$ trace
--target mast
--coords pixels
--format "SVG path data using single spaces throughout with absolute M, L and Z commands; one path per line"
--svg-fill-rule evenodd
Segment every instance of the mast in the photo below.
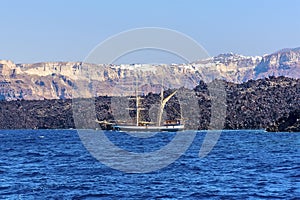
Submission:
M 139 104 L 139 97 L 136 93 L 136 126 L 140 125 L 139 124 L 139 117 L 140 113 Z
M 136 87 L 135 91 L 136 99 L 136 108 L 135 106 L 136 114 L 136 126 L 139 126 L 140 118 L 140 110 L 145 110 L 145 109 L 140 107 L 140 100 L 143 99 L 143 98 L 138 95 L 139 91 L 138 88 L 139 90 L 138 85 L 138 81 L 136 81 Z
M 129 110 L 135 110 L 136 112 L 136 120 L 135 125 L 138 126 L 139 126 L 140 120 L 140 112 L 141 110 L 145 110 L 145 108 L 141 108 L 140 105 L 140 100 L 143 99 L 145 99 L 140 96 L 139 97 L 139 92 L 142 92 L 140 91 L 139 90 L 138 79 L 137 77 L 139 76 L 136 76 L 135 79 L 135 97 L 131 97 L 127 98 L 130 99 L 134 100 L 134 98 L 136 102 L 135 103 L 135 107 L 133 108 L 126 108 Z M 134 79 L 133 80 L 134 82 Z
M 143 98 L 137 95 L 135 98 L 133 97 L 134 98 L 130 97 L 129 99 L 135 99 L 136 103 L 135 107 L 133 108 L 127 108 L 125 109 L 131 110 L 135 110 L 136 112 L 136 126 L 139 126 L 140 118 L 140 112 L 141 110 L 145 110 L 145 109 L 140 107 L 140 100 L 143 99 Z

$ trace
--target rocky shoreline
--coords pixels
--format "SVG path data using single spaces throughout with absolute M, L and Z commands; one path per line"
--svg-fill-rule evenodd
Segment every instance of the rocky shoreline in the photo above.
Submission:
M 300 132 L 300 110 L 298 109 L 291 112 L 286 116 L 284 116 L 280 118 L 273 124 L 269 126 L 266 130 L 269 132 Z
M 224 129 L 265 129 L 269 131 L 299 131 L 299 119 L 300 95 L 300 79 L 296 79 L 284 77 L 271 77 L 266 79 L 253 80 L 240 84 L 224 82 L 227 96 L 226 105 L 227 107 L 225 125 Z M 55 99 L 51 100 L 34 100 L 0 101 L 0 129 L 65 129 L 76 128 L 74 123 L 71 99 Z M 204 130 L 208 128 L 210 122 L 211 110 L 211 100 L 207 86 L 204 82 L 200 82 L 200 84 L 191 92 L 195 92 L 199 105 L 200 112 L 198 129 Z M 113 120 L 114 118 L 111 109 L 111 97 L 99 97 L 95 99 L 96 116 L 98 120 Z M 175 118 L 179 116 L 173 110 L 179 110 L 177 98 L 172 98 L 166 107 L 167 118 Z M 145 96 L 144 107 L 149 108 L 154 103 L 159 102 L 159 95 L 151 93 Z M 151 113 L 147 112 L 141 116 L 146 120 L 151 119 Z M 129 114 L 134 117 L 134 112 Z

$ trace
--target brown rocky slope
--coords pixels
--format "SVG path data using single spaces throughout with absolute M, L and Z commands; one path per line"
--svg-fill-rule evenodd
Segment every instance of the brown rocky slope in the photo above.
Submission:
M 168 88 L 174 88 L 185 87 L 191 89 L 197 86 L 200 80 L 207 82 L 217 79 L 225 80 L 229 82 L 242 83 L 252 79 L 254 80 L 261 79 L 271 76 L 284 76 L 294 78 L 300 78 L 300 47 L 293 49 L 285 49 L 268 55 L 260 56 L 244 56 L 231 53 L 223 54 L 203 60 L 182 64 L 173 64 L 169 65 L 165 64 L 152 65 L 148 64 L 130 64 L 118 65 L 92 64 L 80 62 L 46 62 L 30 64 L 16 64 L 11 61 L 0 60 L 0 99 L 11 100 L 23 99 L 28 100 L 57 99 L 68 99 L 72 98 L 72 88 L 76 86 L 78 82 L 86 82 L 94 91 L 99 96 L 116 96 L 125 95 L 124 90 L 117 87 L 126 82 L 131 82 L 137 77 L 143 84 L 141 87 L 144 94 L 151 92 L 159 92 L 159 87 L 156 87 L 162 82 L 157 72 L 164 74 L 164 86 Z

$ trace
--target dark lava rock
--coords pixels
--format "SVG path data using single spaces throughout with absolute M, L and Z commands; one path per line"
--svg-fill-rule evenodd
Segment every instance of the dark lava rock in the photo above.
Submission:
M 224 81 L 226 95 L 226 101 L 223 106 L 226 106 L 226 116 L 224 129 L 268 129 L 270 131 L 299 131 L 300 85 L 300 79 L 295 79 L 284 77 L 272 77 L 264 79 L 253 80 L 240 84 L 229 83 Z M 76 128 L 73 116 L 72 99 L 60 99 L 58 100 L 20 101 L 0 101 L 0 129 L 63 129 Z M 181 105 L 191 108 L 189 112 L 194 112 L 193 119 L 185 119 L 186 127 L 190 127 L 198 129 L 208 129 L 210 123 L 212 102 L 213 98 L 210 94 L 209 88 L 202 80 L 199 85 L 193 90 L 183 89 L 186 95 L 187 100 L 193 95 L 200 108 L 196 108 L 197 105 L 189 105 L 188 101 L 179 102 L 176 95 L 170 99 L 165 108 L 165 118 L 170 119 L 176 119 L 180 118 Z M 134 121 L 136 114 L 134 110 L 128 112 L 126 108 L 135 106 L 135 100 L 128 100 L 127 97 L 99 97 L 95 98 L 95 116 L 88 116 L 90 119 L 84 128 L 101 127 L 95 121 L 96 117 L 99 121 L 130 120 Z M 159 105 L 160 98 L 159 94 L 148 93 L 150 94 L 143 96 L 142 105 L 146 110 L 140 113 L 142 120 L 155 122 L 157 118 L 157 105 Z M 88 109 L 84 106 L 80 106 L 76 112 L 83 112 Z M 166 96 L 175 90 L 166 90 L 164 95 Z M 119 102 L 123 102 L 122 106 L 119 106 Z M 127 112 L 127 115 L 123 115 L 122 112 Z M 190 125 L 195 123 L 197 126 Z
M 269 126 L 266 130 L 270 132 L 300 132 L 300 109 L 295 110 L 287 114 L 287 116 L 282 117 L 278 119 L 275 123 Z

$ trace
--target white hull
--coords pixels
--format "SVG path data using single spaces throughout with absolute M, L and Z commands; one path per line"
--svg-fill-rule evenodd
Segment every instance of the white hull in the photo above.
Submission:
M 143 126 L 125 125 L 117 125 L 113 126 L 113 129 L 119 131 L 150 131 L 154 132 L 167 131 L 171 132 L 174 131 L 180 131 L 184 130 L 184 125 L 177 125 L 153 126 Z

